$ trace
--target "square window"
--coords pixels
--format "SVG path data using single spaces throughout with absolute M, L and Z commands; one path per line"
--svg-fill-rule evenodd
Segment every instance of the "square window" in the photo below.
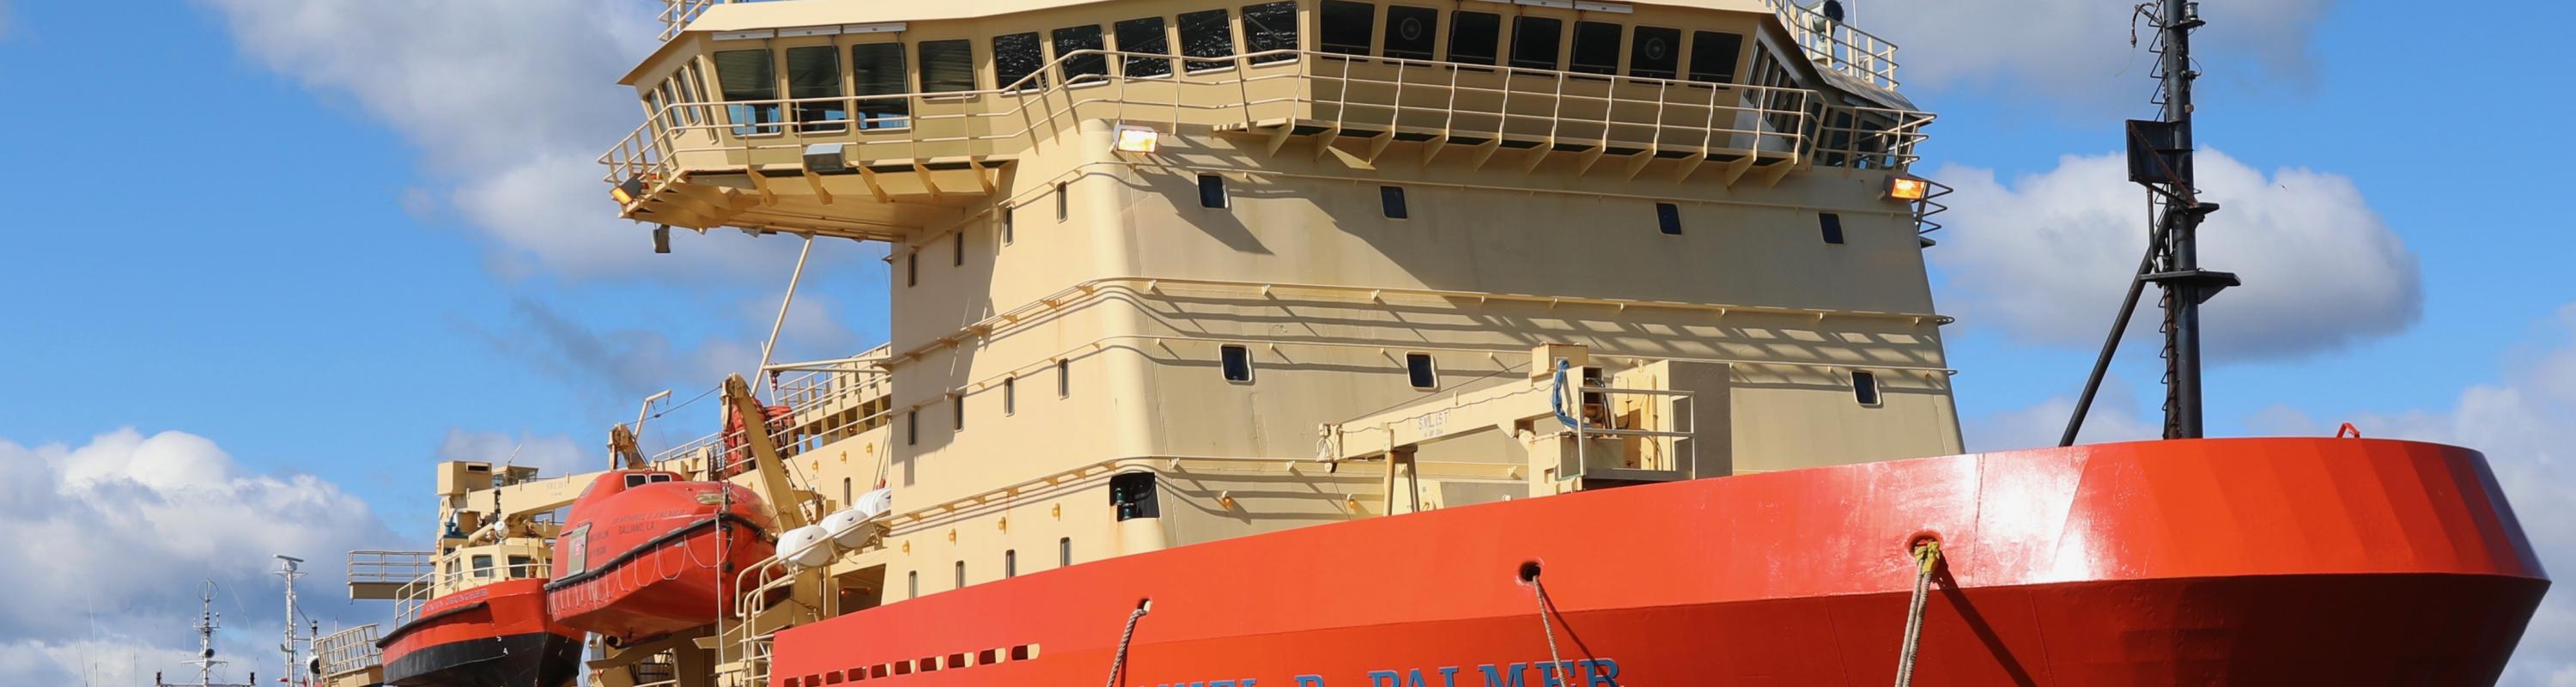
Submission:
M 1879 387 L 1874 373 L 1863 371 L 1853 371 L 1851 375 L 1853 388 L 1856 401 L 1862 406 L 1875 407 L 1880 405 L 1882 400 Z
M 1668 235 L 1679 235 L 1683 233 L 1677 205 L 1673 203 L 1656 203 L 1656 209 L 1661 233 Z
M 1199 199 L 1203 208 L 1228 208 L 1229 199 L 1223 177 L 1213 174 L 1200 174 L 1198 180 Z
M 792 100 L 827 99 L 814 102 L 799 102 L 792 109 L 802 132 L 828 132 L 845 130 L 847 123 L 846 100 L 837 100 L 843 96 L 839 52 L 834 46 L 825 45 L 788 48 L 783 52 L 787 75 L 787 97 Z
M 1820 228 L 1824 242 L 1828 244 L 1840 245 L 1845 243 L 1842 224 L 1838 215 L 1834 213 L 1820 213 L 1819 218 Z
M 1156 55 L 1166 55 L 1170 53 L 1164 17 L 1156 16 L 1120 21 L 1113 26 L 1118 51 L 1126 53 L 1148 53 Z M 1130 55 L 1122 58 L 1122 73 L 1129 78 L 1142 78 L 1168 75 L 1171 71 L 1171 63 L 1168 59 Z
M 1224 378 L 1231 382 L 1250 382 L 1252 378 L 1252 365 L 1247 346 L 1236 344 L 1221 345 L 1221 365 Z
M 853 45 L 850 50 L 855 88 L 854 95 L 861 97 L 855 108 L 859 126 L 864 129 L 905 127 L 909 110 L 909 76 L 901 44 L 888 42 Z M 971 90 L 971 71 L 968 75 Z M 964 40 L 955 42 L 964 46 Z
M 1298 46 L 1298 24 L 1295 1 L 1285 1 L 1246 6 L 1241 12 L 1247 50 L 1251 53 L 1297 50 Z M 1293 54 L 1284 53 L 1252 58 L 1251 62 L 1257 64 L 1293 60 L 1298 56 Z
M 925 93 L 939 93 L 971 91 L 976 89 L 975 65 L 970 40 L 949 40 L 925 41 L 918 44 L 921 66 L 921 90 Z
M 1617 73 L 1623 29 L 1621 25 L 1598 22 L 1580 21 L 1575 24 L 1570 72 L 1608 75 Z
M 1451 38 L 1448 50 L 1448 61 L 1461 64 L 1494 65 L 1499 53 L 1500 16 L 1494 13 L 1458 11 L 1452 14 Z
M 1405 219 L 1409 217 L 1404 188 L 1397 186 L 1381 186 L 1382 211 L 1385 217 L 1392 219 Z
M 773 101 L 778 97 L 772 53 L 765 49 L 714 52 L 711 57 L 716 69 L 720 94 L 725 101 Z M 780 106 L 774 103 L 729 105 L 727 109 L 734 135 L 777 133 L 779 129 L 772 125 L 780 120 Z
M 1041 90 L 1046 87 L 1046 75 L 1037 73 L 1046 62 L 1041 39 L 1034 31 L 994 37 L 992 41 L 998 88 L 1008 91 Z
M 1562 20 L 1551 18 L 1522 15 L 1515 17 L 1510 66 L 1515 68 L 1551 70 L 1558 69 L 1560 37 L 1563 31 Z
M 1387 7 L 1387 27 L 1382 43 L 1382 53 L 1385 57 L 1424 60 L 1437 59 L 1434 52 L 1439 9 L 1398 5 Z
M 1681 32 L 1677 29 L 1652 27 L 1636 27 L 1631 44 L 1628 73 L 1631 77 L 1662 79 L 1671 79 L 1676 77 L 1681 44 L 1680 37 Z
M 1226 68 L 1233 65 L 1231 58 L 1235 52 L 1232 24 L 1227 10 L 1218 9 L 1179 14 L 1178 19 L 1185 71 L 1194 72 Z
M 1052 34 L 1055 59 L 1059 60 L 1066 85 L 1104 81 L 1107 79 L 1107 56 L 1098 52 L 1105 49 L 1103 33 L 1099 25 L 1087 25 L 1055 29 Z
M 1432 356 L 1427 353 L 1407 353 L 1406 360 L 1408 378 L 1411 386 L 1418 389 L 1432 389 L 1437 387 L 1437 379 Z
M 1741 35 L 1731 33 L 1699 31 L 1693 33 L 1689 80 L 1713 83 L 1731 83 L 1735 81 L 1742 41 Z
M 1326 52 L 1355 55 L 1369 55 L 1376 10 L 1373 4 L 1338 0 L 1323 0 L 1319 9 L 1321 29 L 1319 44 L 1322 51 Z

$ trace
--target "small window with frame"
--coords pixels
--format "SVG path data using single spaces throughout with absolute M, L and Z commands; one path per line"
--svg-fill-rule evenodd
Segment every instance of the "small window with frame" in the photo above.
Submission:
M 1669 235 L 1681 235 L 1683 231 L 1677 204 L 1673 203 L 1656 203 L 1656 210 L 1659 229 L 1662 234 Z
M 1055 363 L 1058 384 L 1057 384 L 1059 398 L 1069 398 L 1070 382 L 1069 359 L 1058 359 Z
M 1229 207 L 1230 199 L 1223 176 L 1215 174 L 1201 174 L 1197 176 L 1199 201 L 1203 208 L 1225 209 Z
M 917 445 L 919 435 L 918 410 L 911 410 L 906 412 L 905 445 Z
M 952 419 L 952 431 L 962 431 L 965 426 L 965 396 L 961 393 L 949 395 Z
M 1866 407 L 1878 407 L 1882 405 L 1883 400 L 1877 376 L 1870 371 L 1853 371 L 1850 376 L 1855 399 L 1859 405 Z
M 1406 354 L 1406 366 L 1409 384 L 1416 389 L 1430 390 L 1438 387 L 1434 358 L 1428 353 L 1417 353 Z
M 1382 213 L 1386 218 L 1402 220 L 1409 217 L 1404 187 L 1388 185 L 1380 187 L 1381 195 Z
M 1225 344 L 1220 347 L 1221 369 L 1225 381 L 1240 383 L 1250 383 L 1253 378 L 1253 369 L 1248 347 L 1240 344 Z
M 1841 245 L 1845 243 L 1845 237 L 1842 223 L 1837 213 L 1820 213 L 1818 217 L 1823 241 L 1828 244 L 1835 245 Z
M 1003 409 L 1006 416 L 1015 414 L 1016 402 L 1016 377 L 1006 376 L 1003 380 Z
M 967 234 L 962 229 L 954 233 L 952 243 L 952 266 L 963 266 L 965 262 Z

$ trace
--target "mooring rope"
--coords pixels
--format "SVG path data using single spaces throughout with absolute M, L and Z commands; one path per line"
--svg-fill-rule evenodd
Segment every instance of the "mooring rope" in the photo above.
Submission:
M 1546 639 L 1551 661 L 1551 670 L 1557 677 L 1560 684 L 1573 685 L 1585 684 L 1583 681 L 1566 681 L 1564 677 L 1567 665 L 1561 658 L 1553 629 L 1548 617 L 1552 604 L 1548 598 L 1542 582 L 1536 574 L 1531 574 L 1528 579 L 1538 603 L 1538 613 Z M 1591 673 L 1589 666 L 1584 666 L 1584 681 L 1588 681 Z
M 1117 647 L 1107 684 L 1108 687 L 1117 687 L 1122 680 L 1124 668 L 1133 634 L 1141 618 L 1149 613 L 1151 601 L 1147 599 L 1140 602 L 1138 606 L 1130 615 L 1126 621 L 1122 635 Z
M 1917 564 L 1917 575 L 1907 619 L 1897 674 L 1894 683 L 1895 687 L 1909 687 L 1915 669 L 1923 618 L 1932 579 L 1941 557 L 1939 541 L 1931 540 L 1918 545 L 1911 551 Z

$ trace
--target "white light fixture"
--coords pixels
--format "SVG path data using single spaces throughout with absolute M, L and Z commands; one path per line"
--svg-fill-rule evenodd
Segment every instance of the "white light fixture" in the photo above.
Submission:
M 1157 150 L 1159 142 L 1159 132 L 1151 127 L 1136 125 L 1120 125 L 1115 129 L 1114 149 L 1120 152 L 1151 154 Z
M 1891 175 L 1886 193 L 1888 198 L 1911 201 L 1926 199 L 1930 192 L 1930 182 L 1925 179 L 1904 175 Z

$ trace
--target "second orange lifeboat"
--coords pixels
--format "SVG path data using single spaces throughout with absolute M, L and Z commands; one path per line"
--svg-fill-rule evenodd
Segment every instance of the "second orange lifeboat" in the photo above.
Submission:
M 563 626 L 623 639 L 649 637 L 707 624 L 733 611 L 737 575 L 772 555 L 772 522 L 761 499 L 748 488 L 724 482 L 687 480 L 673 472 L 623 469 L 602 474 L 571 507 L 555 547 L 556 578 L 545 586 L 548 611 Z

